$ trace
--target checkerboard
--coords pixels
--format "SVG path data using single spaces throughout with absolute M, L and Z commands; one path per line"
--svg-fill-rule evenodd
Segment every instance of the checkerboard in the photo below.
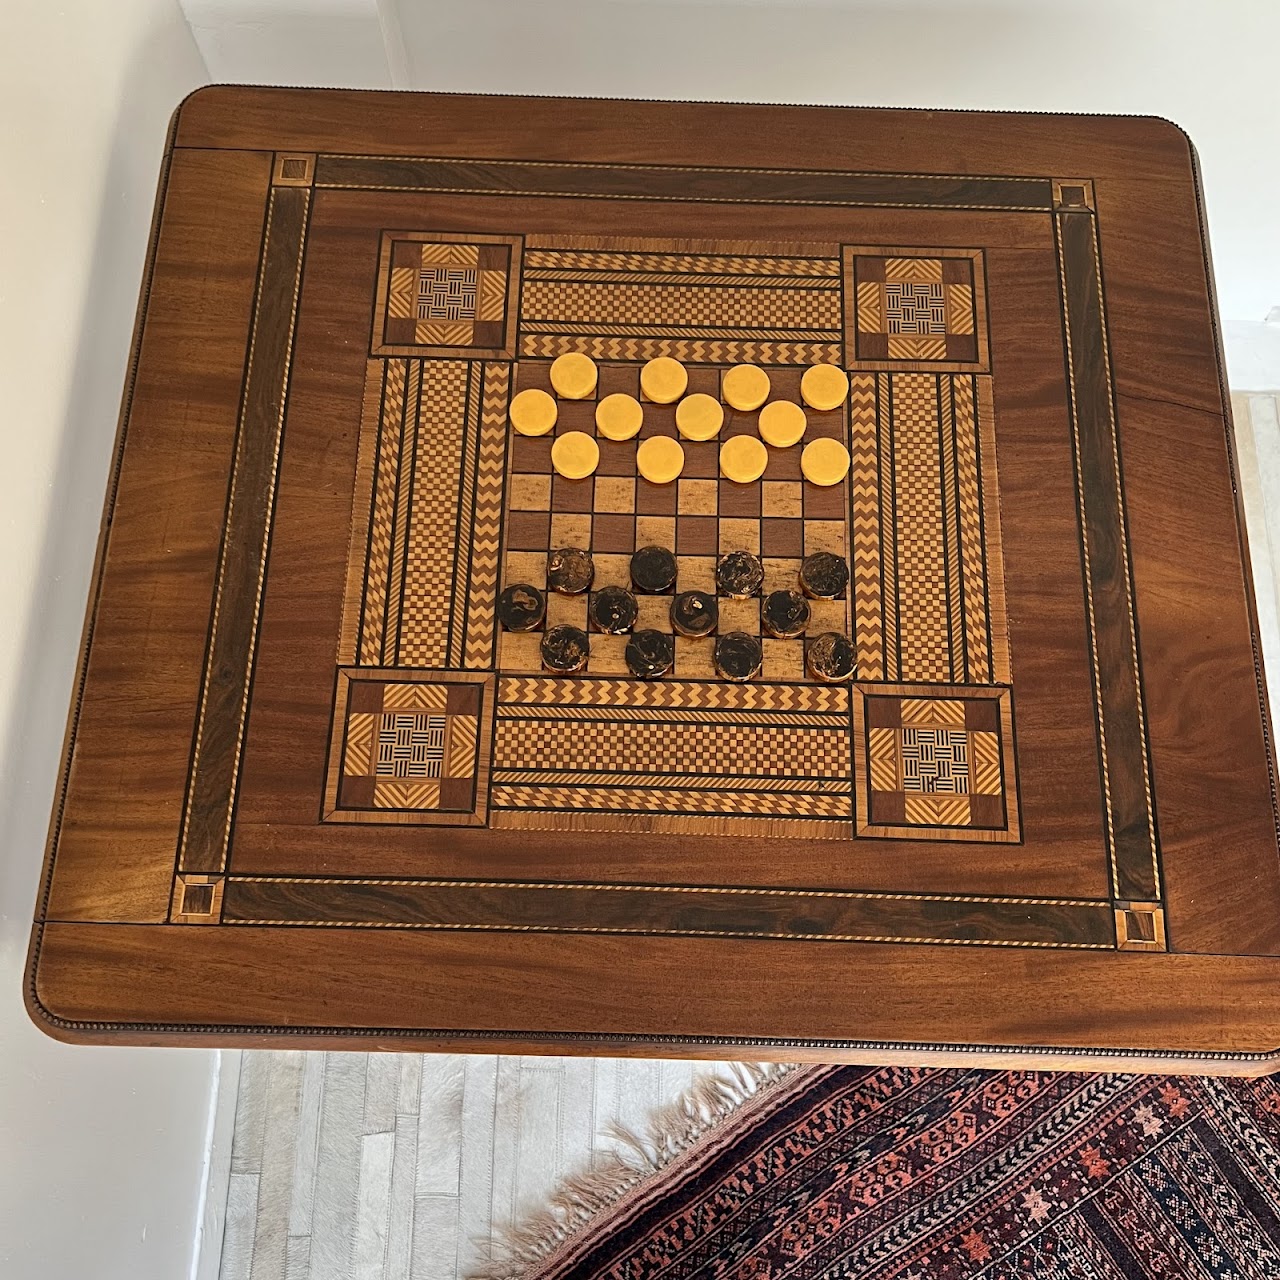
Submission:
M 596 566 L 593 590 L 610 585 L 630 587 L 629 560 L 636 548 L 656 544 L 676 553 L 678 574 L 672 595 L 640 595 L 636 628 L 673 632 L 668 612 L 674 592 L 716 589 L 715 571 L 718 555 L 741 549 L 762 556 L 765 592 L 797 586 L 802 557 L 825 549 L 848 559 L 849 480 L 824 488 L 803 480 L 799 463 L 804 442 L 828 436 L 848 444 L 846 407 L 824 413 L 805 408 L 809 425 L 803 442 L 788 449 L 772 449 L 762 480 L 742 485 L 719 476 L 719 449 L 725 438 L 757 432 L 759 411 L 741 412 L 727 406 L 721 436 L 705 443 L 680 439 L 686 462 L 680 478 L 671 484 L 655 485 L 637 474 L 636 452 L 639 441 L 658 434 L 678 438 L 674 404 L 655 404 L 639 394 L 639 364 L 601 364 L 595 397 L 579 401 L 561 399 L 555 432 L 539 439 L 512 434 L 507 487 L 507 534 L 501 586 L 524 581 L 544 588 L 546 554 L 553 548 L 571 546 L 590 549 Z M 601 460 L 594 476 L 570 481 L 554 473 L 550 453 L 555 436 L 575 429 L 595 436 L 594 413 L 599 398 L 623 392 L 644 401 L 644 423 L 638 436 L 626 442 L 598 438 Z M 761 680 L 806 682 L 805 637 L 786 640 L 764 636 Z M 541 671 L 540 632 L 501 633 L 498 668 L 511 674 Z M 712 658 L 715 639 L 677 636 L 673 678 L 716 678 Z M 590 675 L 627 675 L 624 650 L 628 637 L 591 633 Z M 761 636 L 760 599 L 719 599 L 719 634 L 737 630 Z M 848 591 L 836 600 L 813 600 L 808 636 L 831 630 L 851 635 Z M 589 597 L 548 594 L 545 627 L 569 624 L 588 630 Z M 771 398 L 800 402 L 801 368 L 770 368 Z M 548 361 L 522 361 L 517 367 L 514 392 L 535 387 L 552 393 Z M 701 392 L 719 398 L 725 366 L 690 366 L 687 394 Z

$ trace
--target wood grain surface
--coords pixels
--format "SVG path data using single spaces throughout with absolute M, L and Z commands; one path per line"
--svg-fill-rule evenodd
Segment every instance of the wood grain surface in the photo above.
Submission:
M 1271 754 L 1194 157 L 1182 132 L 1160 120 L 209 88 L 180 106 L 165 164 L 88 629 L 32 945 L 27 1006 L 60 1038 L 153 1043 L 263 1043 L 281 1036 L 413 1047 L 875 1059 L 1016 1054 L 1024 1061 L 1270 1071 L 1280 1038 L 1273 969 L 1280 954 L 1280 866 Z M 960 693 L 1006 699 L 988 731 L 1002 743 L 998 829 L 917 830 L 859 811 L 843 830 L 646 818 L 644 794 L 608 822 L 584 812 L 503 822 L 488 755 L 503 647 L 487 616 L 514 530 L 505 398 L 545 365 L 552 324 L 518 319 L 614 270 L 623 305 L 555 342 L 595 342 L 619 379 L 657 342 L 692 344 L 696 325 L 636 310 L 651 296 L 682 315 L 720 288 L 771 320 L 736 319 L 735 347 L 769 342 L 778 377 L 826 341 L 820 290 L 777 289 L 786 258 L 841 277 L 836 336 L 883 442 L 902 429 L 916 377 L 959 426 L 938 457 L 964 445 L 963 414 L 991 435 L 971 492 L 943 487 L 940 511 L 953 549 L 979 507 L 985 618 L 1013 675 Z M 479 741 L 466 814 L 419 822 L 342 819 L 347 715 L 367 715 L 373 676 L 410 699 L 453 686 L 448 714 Z M 975 331 L 933 368 L 916 348 L 859 347 L 849 292 L 895 258 L 974 263 Z M 390 331 L 396 235 L 429 246 L 434 232 L 446 258 L 473 236 L 481 271 L 506 270 L 508 329 L 418 328 L 422 356 L 378 354 L 375 335 Z M 443 617 L 403 631 L 393 671 L 352 651 L 352 590 L 363 591 L 391 434 L 421 462 L 390 539 L 424 539 L 415 618 Z M 798 730 L 712 706 L 688 719 L 687 742 L 799 740 Z M 600 737 L 612 721 L 659 743 L 662 705 L 641 715 L 609 700 L 564 722 Z M 846 696 L 883 702 L 900 686 L 878 667 Z M 974 634 L 951 584 L 939 625 Z M 941 700 L 957 665 L 904 687 Z M 463 547 L 467 569 L 438 590 L 431 557 L 451 565 Z M 892 540 L 910 515 L 883 505 L 878 537 Z M 580 510 L 556 481 L 551 520 Z M 896 590 L 929 594 L 904 560 Z M 781 299 L 745 294 L 756 272 Z M 733 363 L 692 353 L 690 369 Z M 850 766 L 868 768 L 869 736 Z

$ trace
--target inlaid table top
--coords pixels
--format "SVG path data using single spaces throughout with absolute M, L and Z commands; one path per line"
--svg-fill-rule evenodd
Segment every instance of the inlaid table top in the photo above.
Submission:
M 1159 119 L 509 98 L 209 87 L 181 104 L 166 152 L 29 970 L 28 1007 L 39 1025 L 63 1040 L 860 1060 L 983 1061 L 1265 1073 L 1280 1065 L 1280 878 L 1273 764 L 1194 153 L 1182 131 Z

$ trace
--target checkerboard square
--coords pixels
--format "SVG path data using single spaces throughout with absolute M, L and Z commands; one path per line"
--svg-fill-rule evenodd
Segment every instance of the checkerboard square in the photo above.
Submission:
M 800 558 L 804 553 L 804 521 L 797 519 L 763 518 L 760 526 L 761 556 L 772 557 Z
M 811 599 L 809 603 L 811 612 L 807 632 L 811 637 L 828 631 L 849 634 L 848 615 L 848 602 L 844 599 Z
M 601 364 L 598 368 L 598 379 L 596 397 L 598 401 L 612 394 L 625 394 L 637 398 L 639 394 L 639 368 L 634 365 L 623 365 Z
M 519 632 L 501 631 L 499 639 L 499 666 L 502 671 L 518 673 L 536 673 L 542 670 L 540 647 L 542 632 Z
M 618 554 L 593 551 L 594 576 L 593 588 L 597 590 L 607 586 L 615 586 L 631 590 L 630 567 L 630 551 Z
M 719 444 L 715 441 L 702 442 L 696 441 L 681 441 L 685 457 L 685 463 L 682 473 L 683 479 L 716 479 L 719 475 Z
M 759 483 L 741 484 L 722 478 L 719 482 L 719 515 L 722 517 L 758 520 L 761 514 L 762 487 Z
M 576 480 L 557 474 L 552 477 L 552 509 L 554 513 L 589 513 L 593 510 L 594 477 Z
M 677 555 L 677 581 L 676 588 L 678 592 L 693 590 L 716 593 L 716 555 Z
M 625 656 L 625 649 L 629 639 L 628 635 L 615 635 L 592 632 L 590 639 L 590 653 L 588 661 L 588 672 L 593 675 L 610 675 L 621 676 L 629 674 Z
M 844 418 L 844 412 L 840 409 L 822 412 L 806 408 L 807 427 L 804 442 L 820 438 L 828 438 L 838 440 L 847 445 L 848 441 Z
M 761 558 L 764 574 L 762 593 L 767 594 L 776 590 L 799 590 L 799 574 L 802 561 L 798 558 L 774 557 L 765 555 Z
M 816 520 L 806 519 L 803 523 L 804 533 L 803 540 L 805 556 L 821 551 L 826 551 L 841 557 L 846 557 L 846 526 L 842 520 Z
M 505 559 L 505 571 L 503 577 L 503 587 L 519 583 L 525 583 L 541 588 L 545 585 L 546 573 L 546 550 L 530 551 L 508 549 Z
M 645 546 L 659 546 L 675 553 L 676 533 L 676 519 L 673 513 L 669 516 L 661 515 L 638 515 L 636 521 L 636 549 Z
M 515 366 L 514 391 L 518 392 L 530 389 L 542 390 L 554 395 L 554 390 L 550 378 L 550 361 L 529 360 L 520 362 Z
M 760 635 L 760 598 L 743 599 L 721 598 L 718 603 L 719 616 L 717 629 L 720 635 L 735 631 L 742 631 L 752 635 Z
M 725 420 L 720 433 L 720 440 L 724 441 L 741 435 L 758 436 L 759 411 L 740 411 L 726 408 Z
M 769 369 L 770 385 L 769 401 L 784 400 L 800 404 L 802 400 L 800 388 L 804 369 L 798 366 L 782 366 Z
M 820 486 L 806 481 L 802 483 L 803 495 L 803 511 L 806 519 L 843 520 L 848 510 L 848 491 L 845 483 L 828 486 Z
M 713 516 L 717 515 L 718 499 L 718 487 L 715 480 L 683 479 L 677 481 L 678 489 L 677 511 L 681 516 Z
M 802 516 L 802 486 L 800 482 L 776 482 L 764 481 L 761 486 L 762 496 L 761 513 L 767 517 L 796 518 Z
M 719 553 L 724 554 L 737 550 L 747 551 L 756 555 L 760 555 L 760 524 L 759 520 L 743 519 L 723 519 L 719 520 Z
M 588 514 L 564 513 L 557 511 L 551 515 L 549 541 L 543 545 L 548 549 L 572 548 L 591 549 L 592 517 Z
M 594 508 L 596 512 L 615 513 L 632 513 L 635 509 L 635 499 L 636 481 L 630 477 L 613 477 L 596 475 L 594 491 Z
M 546 550 L 549 544 L 551 518 L 548 512 L 525 512 L 515 511 L 508 514 L 507 534 L 508 546 L 515 550 L 523 551 Z
M 595 413 L 596 405 L 594 400 L 573 400 L 557 398 L 557 419 L 553 433 L 557 438 L 570 432 L 578 432 L 592 436 L 595 436 Z
M 636 474 L 635 447 L 634 441 L 613 441 L 596 436 L 600 457 L 596 472 L 597 484 L 602 477 L 621 477 L 634 478 Z
M 584 594 L 569 596 L 554 592 L 548 592 L 546 600 L 546 626 L 548 630 L 556 626 L 570 625 L 585 631 L 588 627 L 588 595 Z
M 714 665 L 714 637 L 691 638 L 678 635 L 675 638 L 675 651 L 674 674 L 681 679 L 716 679 Z
M 720 374 L 718 370 L 712 367 L 700 366 L 688 366 L 688 372 L 689 380 L 685 395 L 703 394 L 718 398 L 720 387 Z
M 670 618 L 671 595 L 637 595 L 637 618 L 633 630 L 637 631 L 649 629 L 670 633 L 672 629 Z
M 762 659 L 761 678 L 770 681 L 803 681 L 806 677 L 804 666 L 804 646 L 795 640 L 766 637 L 762 639 Z
M 713 516 L 679 516 L 676 521 L 676 552 L 678 556 L 714 554 L 717 549 L 717 519 Z
M 642 396 L 643 416 L 639 439 L 646 439 L 658 435 L 678 437 L 678 432 L 675 420 L 675 404 L 657 404 Z
M 762 479 L 767 482 L 781 481 L 798 482 L 802 477 L 801 460 L 802 446 L 799 445 L 782 449 L 769 449 L 766 467 Z
M 551 456 L 552 441 L 550 437 L 530 437 L 514 435 L 511 441 L 510 468 L 515 473 L 541 474 L 550 475 L 552 469 Z
M 549 476 L 516 474 L 511 476 L 509 486 L 509 506 L 514 511 L 546 511 L 550 509 L 551 501 L 551 481 Z
M 592 552 L 628 553 L 634 550 L 634 516 L 628 515 L 597 513 L 592 519 L 590 539 L 587 545 Z
M 637 480 L 636 499 L 636 513 L 645 516 L 674 516 L 677 510 L 678 498 L 678 482 L 663 484 L 655 484 L 641 477 Z

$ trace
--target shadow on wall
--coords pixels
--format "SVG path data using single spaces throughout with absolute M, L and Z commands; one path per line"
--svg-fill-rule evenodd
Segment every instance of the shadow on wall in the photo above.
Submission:
M 1077 65 L 1076 79 L 1087 75 L 1098 43 L 1089 23 L 1065 7 L 1030 5 L 1023 0 L 958 5 L 947 0 L 902 4 L 881 0 L 780 3 L 763 0 L 694 0 L 651 4 L 636 0 L 546 0 L 533 6 L 506 0 L 469 0 L 465 3 L 398 6 L 412 87 L 422 89 L 618 96 L 889 106 L 943 103 L 954 106 L 1008 105 L 1011 81 L 1016 101 L 1019 81 L 1037 87 L 1022 103 L 1041 99 L 1046 66 Z M 1117 28 L 1132 24 L 1123 10 L 1107 17 Z M 1063 83 L 1063 102 L 1073 86 Z
M 13 764 L 0 779 L 0 845 L 9 855 L 0 860 L 0 927 L 16 929 L 25 943 L 39 849 L 43 848 L 53 791 L 48 788 L 61 748 L 104 499 L 104 483 L 113 455 L 116 425 L 130 364 L 132 330 L 167 127 L 166 117 L 200 81 L 193 80 L 198 56 L 193 47 L 187 75 L 174 68 L 175 30 L 161 28 L 145 35 L 120 80 L 123 87 L 106 163 L 100 212 L 77 324 L 69 325 L 67 394 L 36 577 L 41 590 L 32 604 L 17 670 L 14 714 L 4 733 L 3 758 Z M 0 938 L 6 950 L 13 940 L 5 932 Z
M 31 344 L 56 342 L 64 353 L 56 380 L 27 392 L 44 411 L 14 431 L 57 431 L 40 463 L 49 462 L 50 486 L 7 515 L 47 520 L 33 557 L 34 598 L 9 605 L 29 609 L 13 672 L 12 715 L 3 729 L 6 767 L 0 774 L 0 1145 L 0 1270 L 5 1277 L 185 1275 L 190 1266 L 199 1213 L 214 1055 L 206 1052 L 70 1049 L 47 1038 L 29 1023 L 21 1004 L 21 978 L 76 659 L 155 186 L 168 113 L 206 74 L 175 2 L 136 0 L 103 17 L 79 2 L 19 23 L 33 59 L 45 48 L 59 51 L 58 72 L 68 86 L 49 89 L 46 111 L 30 136 L 48 141 L 15 153 L 32 157 L 22 187 L 27 200 L 68 201 L 55 221 L 68 242 L 60 247 L 25 208 L 26 252 L 48 263 L 62 250 L 87 265 L 81 289 L 42 309 L 65 323 L 50 333 L 40 331 L 41 302 L 34 298 Z M 92 189 L 74 158 L 92 157 L 95 138 L 106 152 L 101 189 Z M 76 146 L 60 149 L 60 130 L 77 129 Z M 111 36 L 95 41 L 93 32 L 110 23 Z M 21 475 L 7 478 L 21 492 Z

